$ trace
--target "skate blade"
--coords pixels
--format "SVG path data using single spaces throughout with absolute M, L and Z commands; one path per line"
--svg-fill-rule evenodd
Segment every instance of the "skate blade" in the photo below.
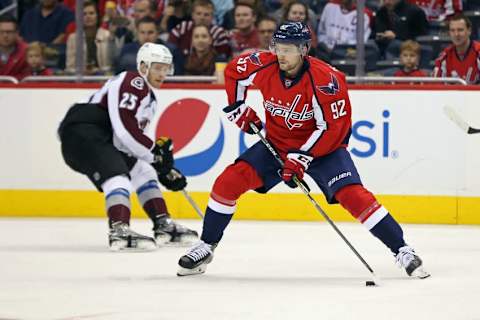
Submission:
M 155 236 L 155 240 L 158 246 L 163 246 L 167 244 L 171 241 L 172 237 L 170 235 L 166 234 L 167 235 L 160 235 L 156 237 Z
M 193 269 L 182 268 L 184 267 L 179 267 L 178 271 L 177 272 L 177 276 L 186 276 L 197 275 L 205 273 L 205 272 L 207 268 L 207 264 L 203 264 Z
M 427 278 L 431 276 L 428 272 L 423 269 L 423 267 L 419 267 L 413 271 L 411 275 L 413 277 L 420 278 L 418 279 L 423 279 Z
M 188 247 L 192 245 L 197 242 L 198 242 L 198 236 L 190 235 L 186 235 L 184 236 L 183 236 L 179 239 L 175 239 L 175 241 L 171 241 L 161 242 L 157 241 L 158 246 L 173 247 Z
M 135 247 L 129 247 L 127 241 L 118 241 L 120 242 L 115 242 L 110 245 L 109 249 L 113 252 L 144 252 L 153 251 L 157 249 L 157 245 L 154 243 L 150 241 L 139 241 Z

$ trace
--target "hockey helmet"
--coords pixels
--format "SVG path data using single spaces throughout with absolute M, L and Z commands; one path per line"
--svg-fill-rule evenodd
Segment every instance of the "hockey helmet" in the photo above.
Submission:
M 301 48 L 305 46 L 307 53 L 310 48 L 311 39 L 312 39 L 310 30 L 308 26 L 302 22 L 298 22 L 286 21 L 279 26 L 273 35 L 272 40 L 271 47 L 274 48 L 277 43 L 294 44 Z
M 169 49 L 165 46 L 161 44 L 157 44 L 148 42 L 143 44 L 139 50 L 137 54 L 137 71 L 141 74 L 140 67 L 142 62 L 146 64 L 147 68 L 147 75 L 152 63 L 161 63 L 166 64 L 170 66 L 169 74 L 173 74 L 173 64 L 172 66 L 173 57 Z M 146 74 L 141 76 L 146 77 Z

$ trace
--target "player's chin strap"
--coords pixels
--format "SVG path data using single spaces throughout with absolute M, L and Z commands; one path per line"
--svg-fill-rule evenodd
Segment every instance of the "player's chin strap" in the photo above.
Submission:
M 330 218 L 323 210 L 320 206 L 313 198 L 310 193 L 309 189 L 294 175 L 293 180 L 308 198 L 317 210 L 333 228 L 337 233 L 349 247 L 366 268 L 368 269 L 371 274 L 373 278 L 375 283 L 378 283 L 378 280 L 375 275 L 374 271 L 348 240 L 338 228 L 335 224 Z M 254 132 L 260 139 L 262 142 L 272 154 L 279 164 L 283 167 L 284 163 L 280 156 L 267 139 L 261 134 L 259 130 L 254 123 L 250 122 L 249 125 Z

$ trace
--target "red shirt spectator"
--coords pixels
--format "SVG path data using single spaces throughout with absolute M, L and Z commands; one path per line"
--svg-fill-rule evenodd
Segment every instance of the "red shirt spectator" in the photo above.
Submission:
M 462 0 L 408 0 L 409 3 L 414 4 L 418 6 L 423 9 L 429 21 L 442 21 L 446 18 L 462 11 Z
M 248 49 L 252 49 L 260 47 L 260 41 L 258 33 L 256 27 L 255 28 L 256 15 L 252 6 L 240 2 L 236 4 L 234 12 L 235 25 L 235 29 L 230 33 L 231 46 L 234 56 L 236 56 Z
M 191 43 L 193 26 L 202 24 L 208 26 L 213 40 L 213 47 L 219 54 L 223 54 L 228 57 L 231 53 L 228 36 L 226 32 L 222 27 L 213 24 L 213 16 L 214 8 L 212 2 L 209 0 L 195 0 L 193 4 L 192 15 L 192 20 L 184 21 L 175 27 L 171 32 L 169 36 L 168 42 L 176 46 L 181 51 L 183 55 L 187 56 L 191 47 Z
M 46 76 L 53 75 L 53 71 L 50 69 L 45 67 L 44 60 L 44 55 L 45 45 L 39 42 L 31 42 L 28 46 L 26 50 L 26 60 L 28 64 L 28 70 L 26 76 Z
M 456 14 L 449 22 L 449 33 L 453 44 L 446 48 L 435 61 L 435 67 L 433 73 L 433 77 L 459 77 L 471 84 L 475 84 L 480 82 L 480 42 L 476 41 L 470 40 L 472 26 L 470 20 L 462 14 Z
M 406 71 L 403 69 L 398 69 L 394 74 L 395 77 L 427 77 L 428 75 L 423 71 L 419 69 L 417 69 Z
M 402 77 L 425 77 L 428 75 L 423 71 L 418 69 L 419 62 L 421 53 L 421 49 L 420 44 L 416 42 L 411 40 L 407 40 L 402 43 L 400 47 L 400 61 L 402 68 L 395 72 L 393 76 Z
M 28 73 L 28 65 L 26 61 L 26 52 L 27 44 L 19 39 L 18 34 L 18 26 L 15 18 L 6 15 L 4 16 L 0 16 L 0 75 L 12 76 L 21 79 Z

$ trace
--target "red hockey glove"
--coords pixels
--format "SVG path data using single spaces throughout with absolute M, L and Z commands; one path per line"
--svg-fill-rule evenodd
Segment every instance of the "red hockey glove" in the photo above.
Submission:
M 259 131 L 262 129 L 262 123 L 254 110 L 250 107 L 245 105 L 244 101 L 237 101 L 237 102 L 222 109 L 227 115 L 227 119 L 233 122 L 243 131 L 249 134 L 254 134 L 255 132 L 251 128 L 249 124 L 251 122 L 255 124 Z
M 291 151 L 287 154 L 287 159 L 284 164 L 282 175 L 282 178 L 287 185 L 294 188 L 298 185 L 292 180 L 295 175 L 299 180 L 303 180 L 304 173 L 308 168 L 313 158 L 309 153 L 298 150 Z

